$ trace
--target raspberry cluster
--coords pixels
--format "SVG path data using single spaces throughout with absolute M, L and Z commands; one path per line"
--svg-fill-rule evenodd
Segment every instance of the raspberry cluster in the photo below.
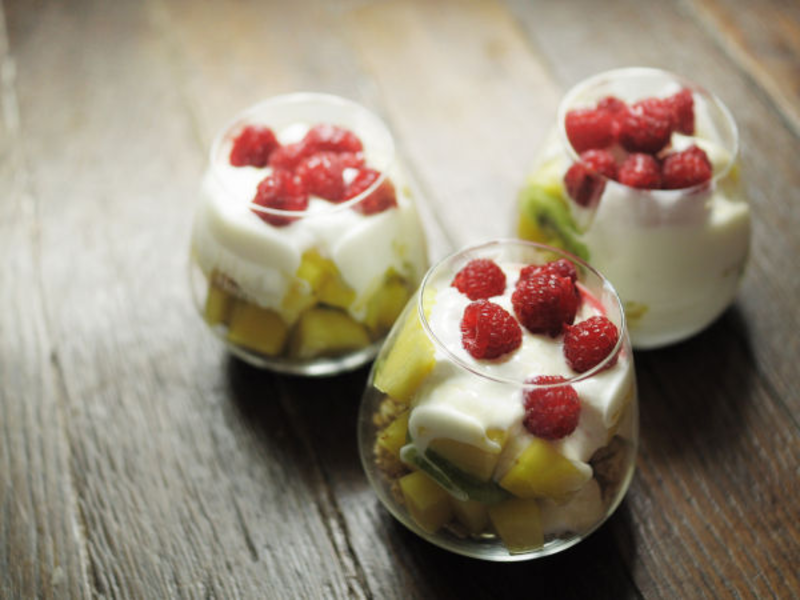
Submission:
M 229 158 L 231 166 L 271 167 L 272 171 L 258 186 L 253 202 L 256 206 L 289 211 L 304 211 L 308 206 L 311 195 L 336 203 L 342 202 L 363 194 L 381 178 L 381 173 L 367 166 L 364 159 L 362 142 L 352 131 L 330 124 L 318 124 L 311 128 L 299 142 L 281 145 L 271 128 L 258 125 L 245 126 L 234 139 Z M 365 215 L 375 214 L 397 206 L 396 193 L 392 183 L 386 177 L 370 195 L 354 205 L 353 209 Z M 276 215 L 254 209 L 255 213 L 264 221 L 276 227 L 286 226 L 298 218 L 286 215 Z M 345 179 L 345 169 L 356 169 L 355 177 Z
M 691 90 L 686 88 L 667 98 L 646 98 L 630 105 L 612 95 L 602 99 L 593 107 L 570 110 L 565 117 L 565 130 L 570 143 L 579 155 L 580 160 L 571 165 L 564 178 L 565 187 L 571 198 L 581 206 L 592 206 L 600 199 L 607 180 L 615 180 L 627 186 L 643 189 L 680 189 L 703 184 L 712 178 L 712 165 L 705 152 L 695 144 L 682 151 L 669 151 L 673 132 L 692 136 L 695 126 L 694 101 Z
M 505 293 L 506 277 L 501 268 L 491 259 L 475 259 L 466 264 L 455 276 L 450 285 L 473 301 L 464 309 L 460 326 L 463 347 L 476 359 L 498 359 L 516 350 L 522 345 L 523 327 L 533 334 L 547 335 L 554 338 L 562 337 L 564 358 L 575 373 L 583 373 L 598 366 L 610 356 L 618 343 L 619 333 L 615 325 L 605 316 L 594 316 L 573 325 L 582 299 L 581 292 L 577 284 L 578 273 L 574 264 L 565 258 L 538 265 L 526 265 L 520 271 L 511 298 L 514 315 L 488 299 Z M 523 423 L 527 430 L 538 437 L 553 440 L 567 436 L 577 428 L 580 412 L 580 399 L 574 388 L 562 376 L 540 375 L 527 380 L 523 396 L 525 412 Z M 603 368 L 612 367 L 618 359 L 615 355 Z

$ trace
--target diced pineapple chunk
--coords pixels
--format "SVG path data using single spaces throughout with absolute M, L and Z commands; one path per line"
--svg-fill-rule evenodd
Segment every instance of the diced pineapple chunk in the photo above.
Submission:
M 406 410 L 380 432 L 377 443 L 391 453 L 394 457 L 399 457 L 400 450 L 407 440 L 408 424 L 410 412 Z
M 227 289 L 226 280 L 220 275 L 214 272 L 209 281 L 208 290 L 204 310 L 204 318 L 208 325 L 213 326 L 219 324 L 227 324 L 232 309 L 237 298 Z
M 424 332 L 415 306 L 410 306 L 404 322 L 388 354 L 377 367 L 374 383 L 377 388 L 399 402 L 409 402 L 412 396 L 435 365 L 433 345 Z
M 343 280 L 338 269 L 333 261 L 320 255 L 317 251 L 312 249 L 304 253 L 297 271 L 297 277 L 308 282 L 320 302 L 334 307 L 348 308 L 355 298 L 355 293 Z
M 450 500 L 455 517 L 460 523 L 466 527 L 471 534 L 479 534 L 486 530 L 489 519 L 488 511 L 486 505 L 480 502 L 472 500 L 459 500 L 451 496 Z
M 505 430 L 494 429 L 487 432 L 487 437 L 499 446 L 495 449 L 488 451 L 473 445 L 447 438 L 438 438 L 430 441 L 429 448 L 459 469 L 471 475 L 480 481 L 488 481 L 492 475 L 503 447 L 507 438 L 507 434 Z
M 275 311 L 238 299 L 231 312 L 228 339 L 232 343 L 243 346 L 270 356 L 275 356 L 281 353 L 288 334 L 288 326 Z
M 390 277 L 382 284 L 368 300 L 366 306 L 366 314 L 364 320 L 365 325 L 376 335 L 381 335 L 388 331 L 402 311 L 409 297 L 410 293 L 404 280 L 394 277 Z
M 415 471 L 399 479 L 399 483 L 407 509 L 415 522 L 425 531 L 433 534 L 452 518 L 452 507 L 450 501 L 450 495 L 427 475 L 421 471 Z
M 520 498 L 548 497 L 558 500 L 566 499 L 588 481 L 592 474 L 591 467 L 584 463 L 572 461 L 557 452 L 553 446 L 543 439 L 534 438 L 530 445 L 518 456 L 512 466 L 499 482 L 500 486 Z
M 300 280 L 294 280 L 290 285 L 288 290 L 281 303 L 281 310 L 289 324 L 293 324 L 303 312 L 316 304 L 318 300 L 316 293 L 312 290 L 307 282 Z
M 305 252 L 301 258 L 301 263 L 297 269 L 296 276 L 308 282 L 314 291 L 318 290 L 327 278 L 338 275 L 338 270 L 332 261 L 321 256 L 318 251 L 312 249 Z
M 318 297 L 320 302 L 327 305 L 347 309 L 353 302 L 356 295 L 354 291 L 338 276 L 336 277 L 327 279 L 318 292 Z
M 314 307 L 303 313 L 294 328 L 289 343 L 289 352 L 292 357 L 306 359 L 326 355 L 334 355 L 364 347 L 370 343 L 369 337 L 364 327 L 347 314 L 337 309 L 321 307 Z
M 540 509 L 536 500 L 514 498 L 489 507 L 488 509 L 489 517 L 495 529 L 510 553 L 519 553 L 533 550 L 543 547 L 544 539 L 541 521 Z

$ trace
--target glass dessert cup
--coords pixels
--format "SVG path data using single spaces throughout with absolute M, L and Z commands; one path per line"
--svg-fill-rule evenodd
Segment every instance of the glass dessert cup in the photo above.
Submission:
M 750 244 L 750 212 L 740 179 L 737 129 L 731 114 L 718 98 L 699 86 L 666 71 L 642 68 L 628 68 L 601 73 L 579 84 L 566 94 L 559 108 L 557 125 L 547 140 L 519 197 L 517 234 L 522 238 L 562 247 L 588 261 L 612 281 L 623 301 L 634 348 L 640 349 L 660 347 L 689 338 L 711 324 L 733 301 L 744 272 Z M 587 139 L 568 134 L 568 119 L 585 110 L 610 109 L 609 97 L 621 100 L 630 108 L 656 99 L 673 107 L 681 93 L 691 97 L 685 124 L 675 124 L 681 119 L 674 115 L 666 147 L 649 151 L 658 170 L 658 183 L 636 182 L 621 176 L 626 157 L 641 150 L 630 150 L 631 130 L 620 133 L 619 117 L 614 117 L 611 137 L 595 145 L 610 152 L 616 162 L 610 173 L 599 169 L 576 179 L 580 163 L 585 166 Z M 673 168 L 667 174 L 669 155 L 684 152 L 694 144 L 705 152 L 711 167 L 710 178 L 682 188 Z M 635 127 L 641 121 L 631 120 L 625 127 Z M 667 189 L 643 189 L 650 185 Z
M 331 95 L 300 93 L 272 98 L 241 113 L 214 141 L 195 216 L 191 244 L 191 282 L 195 304 L 207 325 L 235 355 L 258 367 L 300 375 L 328 375 L 357 368 L 373 359 L 386 335 L 427 268 L 426 244 L 414 202 L 395 155 L 392 136 L 381 120 L 358 104 Z M 252 133 L 258 128 L 269 127 L 266 141 Z
M 612 286 L 586 262 L 555 248 L 518 240 L 499 240 L 459 251 L 432 267 L 393 328 L 373 366 L 361 403 L 358 426 L 360 457 L 373 489 L 391 514 L 412 531 L 436 545 L 459 554 L 492 561 L 522 561 L 559 552 L 583 540 L 614 512 L 627 490 L 633 474 L 638 437 L 638 408 L 633 358 L 621 303 Z M 618 332 L 605 357 L 579 374 L 564 358 L 565 335 L 534 334 L 521 326 L 521 342 L 516 349 L 495 358 L 474 358 L 463 344 L 459 321 L 473 303 L 451 284 L 455 275 L 474 259 L 492 259 L 506 274 L 505 291 L 488 301 L 509 308 L 522 265 L 540 265 L 565 257 L 577 266 L 580 305 L 574 320 L 575 328 L 592 316 L 604 315 Z M 561 398 L 572 393 L 579 409 L 569 431 L 543 430 L 529 420 L 540 410 L 531 402 L 543 396 Z M 564 379 L 542 380 L 531 377 L 558 374 Z

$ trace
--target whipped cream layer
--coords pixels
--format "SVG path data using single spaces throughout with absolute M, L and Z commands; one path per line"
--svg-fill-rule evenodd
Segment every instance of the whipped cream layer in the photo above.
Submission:
M 388 167 L 386 175 L 395 185 L 398 206 L 373 215 L 364 215 L 347 206 L 339 205 L 312 196 L 304 216 L 284 227 L 276 227 L 264 221 L 250 209 L 257 185 L 271 172 L 271 168 L 233 167 L 228 163 L 229 145 L 224 145 L 203 180 L 201 199 L 193 230 L 193 252 L 197 262 L 207 277 L 216 270 L 235 281 L 243 295 L 258 305 L 284 313 L 281 304 L 300 264 L 303 253 L 312 248 L 334 261 L 344 281 L 357 293 L 349 311 L 357 318 L 363 317 L 365 302 L 381 282 L 390 268 L 414 282 L 419 281 L 426 264 L 426 247 L 414 204 L 395 164 Z M 276 133 L 282 144 L 296 142 L 304 136 L 311 124 L 294 124 Z M 366 165 L 388 165 L 387 157 L 381 154 L 371 158 L 369 140 L 363 137 Z M 344 175 L 346 181 L 356 173 L 349 168 Z
M 612 282 L 626 306 L 630 335 L 635 348 L 652 348 L 683 339 L 699 331 L 722 313 L 735 296 L 745 267 L 750 245 L 750 211 L 739 181 L 739 171 L 735 155 L 735 132 L 723 130 L 720 110 L 701 94 L 694 93 L 695 135 L 689 136 L 673 133 L 669 150 L 680 151 L 695 143 L 706 152 L 713 166 L 713 178 L 709 185 L 691 190 L 639 190 L 608 180 L 596 210 L 582 208 L 573 202 L 569 203 L 576 223 L 581 227 L 577 238 L 589 249 L 588 261 Z M 592 106 L 600 97 L 611 94 L 630 103 L 646 97 L 667 97 L 681 90 L 680 83 L 665 77 L 655 89 L 652 77 L 639 82 L 629 79 L 608 82 L 600 92 L 576 95 L 570 108 Z M 565 137 L 554 130 L 546 143 L 540 158 L 541 170 L 561 179 L 573 161 L 564 151 Z
M 671 191 L 651 192 L 646 199 L 641 192 L 609 181 L 593 221 L 581 238 L 589 249 L 591 262 L 610 279 L 632 312 L 641 306 L 642 316 L 631 318 L 631 335 L 637 347 L 645 348 L 684 338 L 696 332 L 713 320 L 725 309 L 735 295 L 748 254 L 750 234 L 750 211 L 737 189 L 727 189 L 715 183 L 709 189 L 687 196 Z
M 524 414 L 522 385 L 497 381 L 490 377 L 521 382 L 536 375 L 563 375 L 567 380 L 577 376 L 565 362 L 562 338 L 531 334 L 523 327 L 521 348 L 495 360 L 476 360 L 462 347 L 460 325 L 464 309 L 471 301 L 446 281 L 431 281 L 436 291 L 428 321 L 431 330 L 445 347 L 472 371 L 489 377 L 478 376 L 454 362 L 452 355 L 437 345 L 435 355 L 436 365 L 418 391 L 409 420 L 409 429 L 415 445 L 422 452 L 434 438 L 452 439 L 495 453 L 500 447 L 486 434 L 495 429 L 508 431 L 510 435 L 494 477 L 500 477 L 531 437 L 522 424 Z M 572 434 L 553 443 L 560 453 L 572 460 L 587 463 L 597 449 L 606 445 L 617 429 L 623 409 L 633 400 L 635 390 L 632 363 L 628 355 L 624 351 L 611 369 L 572 383 L 581 400 L 581 411 L 578 426 Z M 505 294 L 488 299 L 514 314 L 510 299 L 522 265 L 501 265 L 507 277 Z M 575 322 L 601 314 L 592 302 L 583 301 Z M 620 435 L 632 436 L 632 432 L 619 431 Z

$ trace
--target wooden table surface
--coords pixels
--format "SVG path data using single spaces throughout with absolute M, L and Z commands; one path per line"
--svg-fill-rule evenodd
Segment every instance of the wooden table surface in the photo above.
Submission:
M 800 278 L 797 271 L 800 244 L 800 2 L 774 0 L 479 1 L 210 1 L 0 0 L 0 574 L 0 598 L 315 598 L 686 597 L 785 598 L 800 597 Z M 421 540 L 396 523 L 371 492 L 356 455 L 355 416 L 368 369 L 333 378 L 308 380 L 258 371 L 230 357 L 202 324 L 190 301 L 187 266 L 191 218 L 211 138 L 236 112 L 268 96 L 299 90 L 329 91 L 363 103 L 387 120 L 422 199 L 433 259 L 470 242 L 509 234 L 518 190 L 566 89 L 594 72 L 632 64 L 665 67 L 704 84 L 727 103 L 740 126 L 744 169 L 754 222 L 751 262 L 736 302 L 715 324 L 691 340 L 662 350 L 636 353 L 641 405 L 641 445 L 633 485 L 618 512 L 586 541 L 560 555 L 518 564 L 493 564 L 452 555 Z

